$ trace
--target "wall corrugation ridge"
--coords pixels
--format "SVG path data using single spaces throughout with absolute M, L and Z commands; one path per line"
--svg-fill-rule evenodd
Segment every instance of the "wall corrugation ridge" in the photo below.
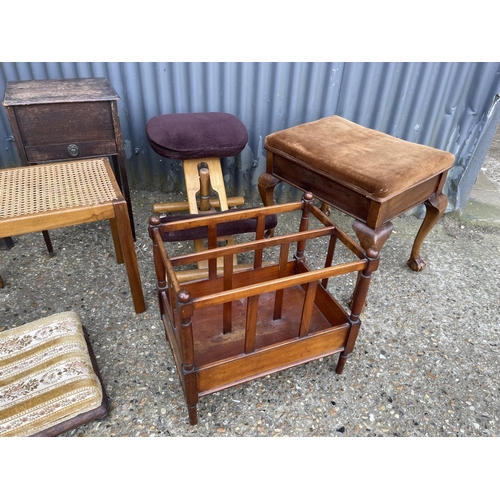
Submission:
M 492 136 L 500 118 L 500 113 L 492 113 L 489 119 L 487 115 L 496 94 L 500 94 L 500 63 L 456 62 L 253 62 L 238 63 L 220 62 L 33 62 L 1 62 L 0 67 L 0 89 L 5 88 L 6 81 L 51 78 L 106 77 L 121 97 L 119 109 L 130 183 L 133 188 L 163 190 L 168 193 L 184 189 L 181 163 L 162 158 L 150 149 L 145 133 L 145 125 L 152 116 L 165 113 L 220 111 L 231 113 L 239 117 L 248 128 L 249 138 L 248 145 L 240 156 L 222 161 L 229 194 L 240 194 L 251 198 L 256 195 L 256 180 L 265 168 L 264 139 L 269 133 L 334 114 L 338 114 L 359 124 L 385 132 L 400 138 L 450 151 L 456 155 L 456 163 L 449 175 L 446 190 L 450 200 L 449 209 L 463 207 L 478 172 L 471 172 L 466 169 L 479 169 L 485 154 L 484 137 Z M 0 111 L 0 168 L 19 164 L 4 107 Z M 283 185 L 277 194 L 284 199 L 297 193 Z

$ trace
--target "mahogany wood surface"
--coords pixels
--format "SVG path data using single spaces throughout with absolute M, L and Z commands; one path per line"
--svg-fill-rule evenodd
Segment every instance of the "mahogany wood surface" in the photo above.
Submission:
M 323 212 L 312 204 L 312 195 L 307 192 L 301 202 L 243 210 L 182 221 L 168 222 L 168 218 L 150 217 L 149 233 L 152 241 L 160 313 L 165 329 L 166 338 L 171 348 L 185 397 L 191 425 L 197 423 L 196 406 L 201 396 L 322 357 L 340 353 L 337 372 L 341 373 L 347 356 L 353 349 L 360 325 L 359 315 L 365 302 L 371 275 L 378 265 L 378 256 L 368 258 L 362 248 L 337 227 Z M 169 256 L 170 242 L 165 243 L 163 234 L 180 229 L 186 221 L 191 228 L 208 226 L 208 250 L 184 255 Z M 218 248 L 216 239 L 209 236 L 216 233 L 218 224 L 255 217 L 259 220 L 254 240 Z M 329 280 L 347 273 L 361 274 L 355 289 L 352 311 L 345 309 L 325 287 Z M 213 273 L 202 279 L 179 283 L 177 268 L 203 260 L 214 262 L 218 259 L 224 260 L 223 274 Z M 298 230 L 290 234 L 276 234 L 271 238 L 264 238 L 264 220 L 267 215 L 275 213 L 297 212 Z M 327 245 L 324 268 L 311 269 L 307 264 L 307 249 L 314 246 L 314 239 L 324 236 L 335 242 Z M 233 266 L 233 255 L 248 252 L 254 253 L 253 267 L 241 271 Z M 353 260 L 332 265 L 334 248 L 342 244 L 353 253 Z M 275 264 L 262 263 L 262 251 L 275 248 L 279 257 Z M 321 229 L 309 229 L 309 220 L 312 216 L 325 225 Z M 293 256 L 288 255 L 291 247 L 294 251 Z
M 353 189 L 332 179 L 325 176 L 322 172 L 304 168 L 292 159 L 272 152 L 267 151 L 267 160 L 266 173 L 262 174 L 258 181 L 258 187 L 261 198 L 265 206 L 271 206 L 274 202 L 274 190 L 279 183 L 283 181 L 305 192 L 311 192 L 315 197 L 323 202 L 323 210 L 327 210 L 329 205 L 354 218 L 358 223 L 358 233 L 363 225 L 366 233 L 378 234 L 392 219 L 425 202 L 426 214 L 419 231 L 416 236 L 411 255 L 407 263 L 410 268 L 415 271 L 421 271 L 427 263 L 420 257 L 420 250 L 425 238 L 445 210 L 447 200 L 442 191 L 446 179 L 447 171 L 435 175 L 411 187 L 404 192 L 384 201 L 372 200 Z M 361 242 L 365 252 L 370 249 Z

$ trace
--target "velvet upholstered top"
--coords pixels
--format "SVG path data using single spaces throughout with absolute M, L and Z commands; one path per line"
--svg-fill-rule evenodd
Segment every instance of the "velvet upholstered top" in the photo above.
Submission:
M 153 150 L 160 155 L 172 159 L 194 159 L 206 157 L 226 157 L 235 156 L 243 150 L 248 140 L 248 133 L 246 128 L 240 120 L 230 113 L 212 112 L 205 112 L 201 113 L 184 113 L 159 115 L 150 119 L 146 125 L 146 135 Z
M 407 189 L 451 168 L 455 155 L 438 149 L 409 142 L 372 129 L 361 126 L 339 116 L 334 115 L 270 134 L 266 137 L 265 146 L 267 150 L 291 160 L 307 169 L 322 173 L 329 178 L 376 201 L 384 201 L 403 192 Z

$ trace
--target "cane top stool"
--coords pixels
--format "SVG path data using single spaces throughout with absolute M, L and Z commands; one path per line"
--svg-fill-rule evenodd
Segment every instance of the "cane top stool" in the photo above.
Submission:
M 14 236 L 108 219 L 110 223 L 117 260 L 120 264 L 125 262 L 131 292 L 136 313 L 141 313 L 146 309 L 128 213 L 127 205 L 116 181 L 108 157 L 18 167 L 0 170 L 0 237 Z
M 353 227 L 367 255 L 377 255 L 392 231 L 392 219 L 422 203 L 426 205 L 426 216 L 416 237 L 408 264 L 414 271 L 421 271 L 427 263 L 420 257 L 420 250 L 424 239 L 447 207 L 447 198 L 442 192 L 447 172 L 453 166 L 454 154 L 399 139 L 378 131 L 361 126 L 339 116 L 331 116 L 270 134 L 266 138 L 267 162 L 266 173 L 259 178 L 259 190 L 265 205 L 273 204 L 273 190 L 280 181 L 284 181 L 303 191 L 310 191 L 321 201 L 355 218 Z
M 212 212 L 217 208 L 222 211 L 245 204 L 241 196 L 228 198 L 226 193 L 220 159 L 225 157 L 236 156 L 243 150 L 248 140 L 248 132 L 243 123 L 232 114 L 219 112 L 203 112 L 201 113 L 186 113 L 158 115 L 150 119 L 146 126 L 146 135 L 153 150 L 163 157 L 182 160 L 188 202 L 158 203 L 153 206 L 153 212 L 174 212 L 188 210 L 190 214 L 207 213 Z M 206 245 L 200 240 L 195 240 L 195 249 L 200 252 Z M 200 262 L 199 268 L 207 269 L 207 262 Z M 234 242 L 230 236 L 224 240 L 229 244 Z
M 55 436 L 73 429 L 93 420 L 105 418 L 109 410 L 107 397 L 103 388 L 97 364 L 85 329 L 76 313 L 72 312 L 62 312 L 0 333 L 0 436 Z

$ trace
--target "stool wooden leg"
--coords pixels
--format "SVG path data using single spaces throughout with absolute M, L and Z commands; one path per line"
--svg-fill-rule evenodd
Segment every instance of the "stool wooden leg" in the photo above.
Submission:
M 353 229 L 359 239 L 361 246 L 365 251 L 368 257 L 374 259 L 378 257 L 381 249 L 391 234 L 394 225 L 390 222 L 387 222 L 375 230 L 370 228 L 363 223 L 357 220 L 353 221 Z
M 345 350 L 340 354 L 336 370 L 336 374 L 341 374 L 349 354 L 353 351 L 355 342 L 361 325 L 360 316 L 365 306 L 372 273 L 378 268 L 380 251 L 392 232 L 393 226 L 391 222 L 387 222 L 382 226 L 375 230 L 368 227 L 360 221 L 354 220 L 353 227 L 362 247 L 371 261 L 368 269 L 358 272 L 357 282 L 354 293 L 350 301 L 351 313 L 349 320 L 351 324 L 351 329 L 346 343 Z
M 42 232 L 46 246 L 50 256 L 53 257 L 54 255 L 53 247 L 51 241 L 50 236 L 48 231 L 44 230 Z
M 381 249 L 392 233 L 393 228 L 393 224 L 390 222 L 385 223 L 384 225 L 375 230 L 370 228 L 360 221 L 355 220 L 353 223 L 353 228 L 360 242 L 361 246 L 369 258 L 374 260 L 378 259 Z M 354 294 L 349 301 L 349 306 L 352 308 L 354 300 Z M 362 276 L 359 271 L 357 281 L 357 286 L 358 286 Z M 363 308 L 366 301 L 366 296 L 363 303 Z
M 417 272 L 421 271 L 425 268 L 426 263 L 420 256 L 420 250 L 424 240 L 427 235 L 434 226 L 444 212 L 447 206 L 447 197 L 443 193 L 439 194 L 434 194 L 425 202 L 426 210 L 426 214 L 421 226 L 416 236 L 412 249 L 410 258 L 407 262 L 407 264 L 412 270 Z
M 117 262 L 120 264 L 124 263 L 124 259 L 120 241 L 120 238 L 117 225 L 116 218 L 109 220 L 115 251 Z
M 258 187 L 259 193 L 263 202 L 264 206 L 270 206 L 274 205 L 274 190 L 276 186 L 280 181 L 279 179 L 268 173 L 264 173 L 259 176 L 258 182 Z
M 188 406 L 188 413 L 190 424 L 191 425 L 196 425 L 197 423 L 197 409 L 196 405 L 192 405 L 194 406 Z
M 14 242 L 12 238 L 13 237 L 4 237 L 0 238 L 0 249 L 9 250 L 14 246 Z
M 279 179 L 268 173 L 262 173 L 258 180 L 258 190 L 264 206 L 270 206 L 274 205 L 274 190 L 277 185 L 280 181 Z M 274 236 L 274 228 L 266 231 L 265 236 L 266 238 Z
M 127 203 L 123 200 L 113 201 L 116 225 L 119 236 L 123 257 L 128 275 L 129 283 L 136 313 L 144 312 L 146 308 L 142 288 L 136 253 L 129 219 Z
M 124 197 L 127 203 L 127 205 L 133 240 L 136 241 L 135 227 L 131 202 L 130 193 L 126 168 L 125 155 L 122 147 L 118 148 L 118 154 L 112 156 L 113 169 L 117 182 Z M 117 135 L 117 144 L 122 144 L 120 126 L 117 122 L 117 111 L 113 111 L 113 119 L 115 122 L 115 128 Z M 113 101 L 112 105 L 114 109 L 117 103 Z

